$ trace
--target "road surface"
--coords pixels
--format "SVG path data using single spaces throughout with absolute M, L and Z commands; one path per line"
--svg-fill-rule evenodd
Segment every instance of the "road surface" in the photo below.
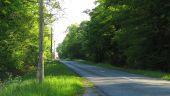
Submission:
M 124 72 L 113 70 L 111 70 L 104 68 L 97 67 L 85 64 L 80 64 L 76 62 L 70 61 L 61 61 L 77 73 L 84 77 L 85 77 L 91 81 L 100 92 L 104 94 L 103 96 L 170 96 L 170 81 L 166 81 L 152 78 L 146 77 L 139 75 L 132 74 Z

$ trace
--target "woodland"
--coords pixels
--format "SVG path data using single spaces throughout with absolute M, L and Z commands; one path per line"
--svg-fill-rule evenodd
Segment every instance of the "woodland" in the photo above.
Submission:
M 82 59 L 97 62 L 105 62 L 113 64 L 111 65 L 127 68 L 141 69 L 150 70 L 159 70 L 162 72 L 170 72 L 170 1 L 168 0 L 96 0 L 96 6 L 93 10 L 89 10 L 83 11 L 91 16 L 89 21 L 84 21 L 80 24 L 74 24 L 68 27 L 68 33 L 65 39 L 59 46 L 57 50 L 59 53 L 60 58 L 64 59 L 68 58 L 73 59 Z

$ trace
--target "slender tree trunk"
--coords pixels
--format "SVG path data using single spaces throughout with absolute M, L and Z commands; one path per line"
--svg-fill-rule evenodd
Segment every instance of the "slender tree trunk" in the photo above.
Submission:
M 43 8 L 43 0 L 39 0 L 39 60 L 37 68 L 37 81 L 40 83 L 42 83 L 44 78 L 44 60 L 43 56 L 44 50 L 44 43 L 43 45 L 44 41 L 44 23 Z

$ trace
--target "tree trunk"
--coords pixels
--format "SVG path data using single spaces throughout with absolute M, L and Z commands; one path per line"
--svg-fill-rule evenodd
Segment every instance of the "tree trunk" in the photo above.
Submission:
M 43 8 L 43 0 L 39 0 L 39 60 L 37 68 L 37 81 L 40 83 L 42 83 L 44 78 L 44 60 L 43 56 L 44 50 L 44 43 L 43 45 L 44 41 L 44 23 Z

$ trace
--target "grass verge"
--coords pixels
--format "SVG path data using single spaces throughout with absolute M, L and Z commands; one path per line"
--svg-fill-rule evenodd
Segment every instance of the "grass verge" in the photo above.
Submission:
M 82 93 L 83 95 L 84 89 L 84 83 L 83 85 L 84 79 L 81 78 L 69 69 L 66 66 L 59 62 L 58 62 L 55 61 L 50 64 L 45 64 L 45 79 L 43 83 L 44 84 L 39 84 L 36 82 L 35 75 L 35 71 L 30 73 L 26 75 L 21 78 L 17 78 L 13 80 L 9 80 L 9 81 L 2 84 L 1 83 L 0 92 L 0 96 L 81 96 Z
M 73 61 L 75 61 L 81 63 L 92 65 L 94 65 L 100 67 L 111 69 L 116 70 L 124 71 L 130 73 L 142 75 L 149 77 L 157 78 L 165 80 L 169 80 L 170 82 L 170 73 L 163 73 L 159 71 L 155 71 L 145 70 L 133 69 L 129 69 L 120 67 L 116 67 L 110 64 L 104 63 L 96 63 L 84 60 L 79 60 L 77 59 Z

